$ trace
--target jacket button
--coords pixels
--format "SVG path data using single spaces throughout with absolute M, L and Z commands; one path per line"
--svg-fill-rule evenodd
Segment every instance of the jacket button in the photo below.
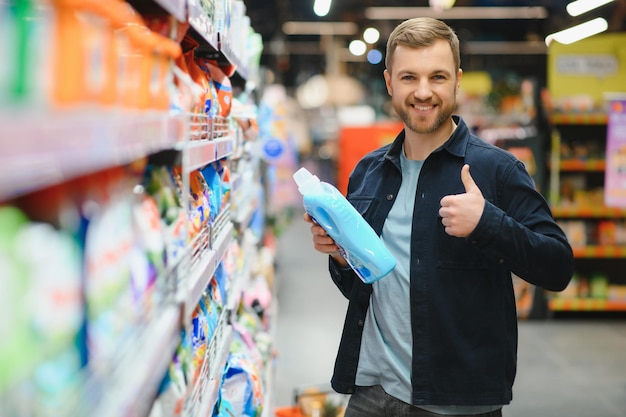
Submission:
M 359 320 L 358 322 L 358 326 L 361 327 L 365 326 L 364 325 L 364 320 Z
M 501 264 L 503 264 L 505 262 L 504 259 L 501 258 L 497 261 Z
M 391 201 L 393 198 L 393 194 L 388 194 L 386 197 L 388 201 Z

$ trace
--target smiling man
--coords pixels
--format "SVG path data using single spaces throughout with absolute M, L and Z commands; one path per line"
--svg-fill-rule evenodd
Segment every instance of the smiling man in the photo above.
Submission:
M 305 214 L 305 220 L 310 222 L 314 249 L 329 255 L 330 276 L 349 303 L 331 385 L 336 391 L 352 394 L 345 417 L 466 415 L 470 416 L 502 416 L 502 407 L 511 401 L 517 361 L 517 318 L 511 273 L 547 290 L 558 291 L 565 289 L 573 272 L 573 253 L 565 235 L 553 219 L 546 200 L 538 193 L 523 164 L 509 153 L 474 137 L 461 117 L 453 114 L 462 77 L 458 38 L 452 29 L 437 19 L 417 18 L 403 22 L 389 35 L 384 78 L 394 109 L 404 122 L 404 128 L 392 143 L 372 152 L 360 160 L 350 176 L 347 198 L 379 234 L 398 262 L 392 273 L 373 284 L 364 284 L 348 266 L 334 241 Z

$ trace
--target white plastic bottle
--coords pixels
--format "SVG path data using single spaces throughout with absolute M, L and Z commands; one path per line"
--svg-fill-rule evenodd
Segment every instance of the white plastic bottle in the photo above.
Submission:
M 365 283 L 372 283 L 382 278 L 392 271 L 397 262 L 376 233 L 360 214 L 333 185 L 320 181 L 318 177 L 312 174 L 305 168 L 301 168 L 292 175 L 303 197 L 303 202 L 306 212 L 323 228 L 339 247 L 342 255 L 357 274 Z

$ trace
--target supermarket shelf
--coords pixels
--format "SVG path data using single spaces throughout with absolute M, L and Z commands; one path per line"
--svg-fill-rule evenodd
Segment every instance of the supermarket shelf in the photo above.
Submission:
M 184 313 L 183 322 L 185 323 L 191 320 L 191 314 L 197 305 L 202 295 L 206 289 L 216 269 L 223 257 L 233 238 L 233 227 L 230 223 L 222 229 L 222 230 L 216 238 L 214 243 L 211 248 L 205 252 L 200 260 L 193 268 L 186 283 L 181 287 L 186 288 L 186 292 L 181 295 L 184 300 Z
M 626 246 L 585 246 L 583 247 L 573 247 L 574 258 L 622 258 L 626 257 Z
M 197 169 L 201 169 L 210 163 L 228 156 L 233 153 L 234 143 L 234 138 L 231 134 L 227 136 L 210 140 L 203 140 L 191 141 L 185 146 L 186 158 L 187 162 L 185 165 L 187 173 Z
M 252 198 L 244 204 L 240 205 L 239 209 L 236 213 L 233 219 L 233 222 L 238 230 L 244 230 L 249 226 L 252 219 L 259 206 L 259 202 L 257 198 Z
M 209 10 L 205 10 L 203 4 L 209 3 L 205 0 L 187 0 L 188 15 L 187 19 L 193 29 L 207 42 L 210 47 L 216 51 L 218 50 L 218 34 L 217 30 L 210 17 L 215 14 Z
M 200 140 L 189 142 L 185 148 L 187 163 L 184 164 L 187 174 L 194 170 L 203 168 L 208 164 L 216 160 L 216 142 L 212 140 Z
M 216 330 L 212 337 L 206 352 L 198 378 L 193 385 L 189 387 L 187 396 L 182 415 L 186 417 L 204 416 L 208 415 L 217 402 L 222 379 L 233 338 L 233 329 L 227 322 L 227 312 L 225 309 L 221 314 Z
M 90 109 L 91 110 L 28 112 L 20 111 L 0 114 L 0 147 L 4 150 L 0 155 L 0 200 L 5 200 L 107 168 L 124 164 L 159 151 L 177 146 L 186 137 L 186 125 L 183 115 L 172 115 L 167 112 Z
M 552 113 L 549 118 L 552 124 L 561 125 L 598 125 L 607 124 L 608 120 L 608 115 L 603 112 L 592 112 L 588 113 Z
M 557 218 L 622 218 L 626 217 L 626 209 L 601 206 L 553 206 L 551 209 L 554 217 Z
M 583 298 L 573 298 L 569 299 L 556 297 L 548 301 L 548 308 L 553 311 L 626 311 L 626 300 L 622 301 L 601 299 Z
M 160 6 L 174 16 L 177 20 L 182 21 L 186 21 L 186 4 L 187 0 L 155 0 Z
M 235 65 L 237 74 L 244 80 L 248 79 L 249 74 L 248 73 L 248 69 L 243 63 L 240 57 L 238 57 L 232 49 L 230 43 L 226 42 L 220 42 L 220 51 L 224 56 L 228 62 Z
M 212 369 L 209 374 L 208 389 L 205 393 L 204 400 L 200 409 L 200 415 L 209 415 L 217 402 L 219 395 L 219 391 L 221 387 L 222 379 L 225 369 L 227 360 L 230 353 L 230 348 L 233 338 L 233 330 L 230 325 L 222 324 L 220 327 L 221 331 L 212 342 L 208 349 L 207 356 L 207 360 Z
M 233 153 L 234 145 L 234 139 L 233 135 L 227 135 L 227 136 L 220 138 L 215 139 L 216 150 L 216 154 L 215 158 L 218 160 L 229 156 Z
M 100 404 L 95 413 L 85 413 L 99 417 L 134 416 L 142 416 L 147 414 L 163 377 L 166 373 L 175 351 L 180 342 L 180 309 L 173 305 L 165 310 L 161 315 L 151 322 L 139 341 L 120 362 L 116 364 L 116 369 L 111 382 L 107 383 L 107 390 Z
M 601 172 L 605 171 L 606 167 L 606 161 L 603 159 L 591 159 L 585 160 L 571 159 L 566 160 L 562 160 L 559 165 L 559 169 L 562 171 L 578 171 L 597 172 Z

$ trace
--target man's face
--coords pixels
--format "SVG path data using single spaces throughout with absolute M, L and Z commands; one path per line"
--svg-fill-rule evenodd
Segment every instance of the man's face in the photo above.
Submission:
M 438 39 L 433 45 L 421 48 L 412 48 L 398 44 L 392 59 L 391 68 L 385 70 L 384 75 L 388 92 L 392 99 L 392 104 L 394 109 L 404 122 L 407 128 L 417 133 L 428 134 L 437 132 L 444 122 L 448 120 L 455 109 L 456 101 L 456 93 L 462 73 L 461 69 L 456 72 L 451 49 L 447 41 Z

